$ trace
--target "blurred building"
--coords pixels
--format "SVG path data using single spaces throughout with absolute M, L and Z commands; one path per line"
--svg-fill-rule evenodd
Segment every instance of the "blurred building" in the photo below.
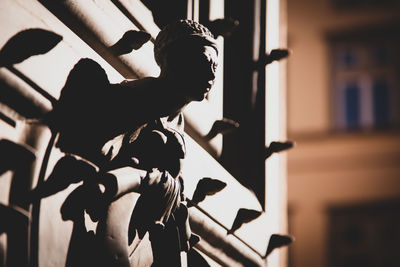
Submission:
M 131 212 L 140 194 L 131 191 L 107 206 L 107 219 L 100 218 L 99 222 L 88 216 L 87 198 L 76 197 L 84 179 L 68 181 L 60 179 L 48 193 L 32 197 L 32 190 L 38 192 L 55 177 L 64 177 L 50 174 L 65 154 L 56 147 L 57 134 L 44 123 L 34 120 L 42 117 L 55 106 L 71 70 L 81 58 L 89 58 L 98 63 L 112 83 L 149 76 L 158 76 L 159 70 L 153 55 L 154 40 L 162 27 L 175 19 L 190 19 L 205 24 L 215 33 L 220 49 L 220 60 L 216 83 L 208 98 L 201 103 L 193 103 L 184 111 L 187 153 L 183 175 L 185 182 L 185 198 L 194 205 L 189 208 L 191 229 L 202 239 L 190 253 L 180 255 L 183 266 L 286 266 L 287 262 L 285 250 L 276 250 L 266 257 L 272 249 L 287 245 L 289 239 L 275 234 L 287 234 L 286 197 L 286 158 L 284 153 L 272 155 L 266 162 L 266 147 L 273 141 L 286 139 L 286 73 L 284 63 L 275 62 L 266 68 L 266 53 L 280 47 L 286 47 L 286 0 L 254 0 L 250 1 L 194 0 L 170 1 L 140 0 L 1 0 L 0 5 L 0 233 L 0 266 L 90 266 L 99 259 L 111 262 L 110 266 L 150 266 L 152 262 L 151 248 L 147 236 L 128 245 L 127 235 Z M 215 121 L 222 122 L 224 117 L 239 122 L 241 126 L 235 134 L 223 135 L 225 125 L 218 131 L 211 130 Z M 231 24 L 217 24 L 231 17 L 240 21 L 239 28 L 230 34 Z M 223 188 L 206 187 L 202 192 L 200 183 L 211 179 Z M 149 33 L 148 41 L 134 38 L 139 30 Z M 194 194 L 198 194 L 198 202 L 194 202 Z
M 347 266 L 400 266 L 400 258 L 396 245 L 400 240 L 400 137 L 399 133 L 400 117 L 399 106 L 400 102 L 400 55 L 399 51 L 400 37 L 400 7 L 398 1 L 314 0 L 288 0 L 288 42 L 293 54 L 288 62 L 288 136 L 297 142 L 297 147 L 288 156 L 289 231 L 296 236 L 296 241 L 290 252 L 290 266 L 298 267 Z

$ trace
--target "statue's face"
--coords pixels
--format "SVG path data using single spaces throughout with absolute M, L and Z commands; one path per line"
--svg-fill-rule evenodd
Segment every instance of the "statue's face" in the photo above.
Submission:
M 210 46 L 203 46 L 200 53 L 194 54 L 192 58 L 188 59 L 188 67 L 185 72 L 185 81 L 188 85 L 187 89 L 188 91 L 188 96 L 192 98 L 192 100 L 196 101 L 200 101 L 204 99 L 211 89 L 214 84 L 215 79 L 216 75 L 217 65 L 217 59 L 218 59 L 216 50 Z
M 188 101 L 199 101 L 203 100 L 211 89 L 214 83 L 216 75 L 218 57 L 215 48 L 205 45 L 204 46 L 192 47 L 183 51 L 179 51 L 174 65 L 172 74 L 175 78 L 178 87 L 181 91 Z

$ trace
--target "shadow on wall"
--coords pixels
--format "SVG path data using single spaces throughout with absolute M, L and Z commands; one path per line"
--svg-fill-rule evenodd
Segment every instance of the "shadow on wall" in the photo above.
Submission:
M 82 59 L 71 69 L 58 101 L 13 66 L 33 56 L 45 54 L 55 47 L 62 39 L 61 35 L 42 29 L 28 29 L 14 35 L 0 50 L 0 66 L 5 67 L 52 103 L 53 109 L 49 111 L 24 106 L 26 98 L 8 88 L 0 101 L 16 111 L 32 125 L 48 126 L 52 134 L 43 158 L 36 158 L 35 149 L 24 144 L 20 144 L 0 138 L 0 175 L 11 169 L 14 173 L 10 189 L 10 205 L 0 205 L 1 222 L 0 233 L 7 233 L 7 247 L 0 250 L 4 266 L 38 266 L 40 200 L 65 190 L 72 184 L 79 184 L 66 198 L 60 210 L 63 221 L 72 220 L 73 228 L 67 254 L 66 266 L 98 265 L 119 266 L 130 266 L 129 246 L 136 239 L 142 240 L 148 232 L 155 266 L 181 266 L 180 252 L 190 250 L 200 239 L 190 231 L 187 206 L 180 201 L 187 200 L 183 193 L 183 180 L 180 174 L 181 164 L 186 151 L 183 135 L 181 109 L 181 99 L 175 99 L 178 92 L 184 94 L 184 100 L 189 102 L 205 89 L 194 86 L 194 91 L 187 92 L 162 90 L 170 84 L 161 84 L 157 78 L 145 78 L 132 83 L 110 84 L 106 72 L 98 63 L 88 58 Z M 169 70 L 177 71 L 181 76 L 182 66 L 187 67 L 187 57 L 181 55 L 188 55 L 193 68 L 187 68 L 187 73 L 208 81 L 215 78 L 215 69 L 208 66 L 215 61 L 205 63 L 203 55 L 208 52 L 211 59 L 217 50 L 209 39 L 203 40 L 197 36 L 176 46 L 167 53 L 180 53 L 166 58 L 178 60 Z M 151 36 L 142 32 L 128 31 L 119 41 L 109 48 L 113 53 L 120 55 L 140 48 Z M 220 181 L 205 177 L 200 182 L 191 202 L 192 206 L 223 189 L 227 185 Z M 113 204 L 129 192 L 141 193 L 134 207 L 124 207 L 124 216 L 130 215 L 129 226 L 113 222 L 117 207 Z M 242 208 L 227 234 L 231 234 L 242 225 L 260 216 L 261 212 Z M 293 238 L 280 235 L 272 235 L 264 259 L 273 249 L 289 244 Z M 49 176 L 45 177 L 54 145 L 67 155 L 59 159 Z M 273 142 L 265 151 L 265 157 L 291 147 L 292 143 Z M 85 220 L 85 212 L 97 226 L 96 231 L 87 231 Z M 119 172 L 131 167 L 137 168 L 129 174 L 129 179 L 120 176 Z M 32 190 L 34 170 L 37 166 L 40 171 L 37 184 Z M 190 253 L 189 257 L 199 257 L 194 253 Z M 172 85 L 183 79 L 179 77 Z M 199 94 L 204 98 L 204 91 Z
M 192 234 L 189 226 L 187 207 L 181 202 L 183 187 L 180 171 L 181 161 L 185 153 L 183 137 L 180 132 L 181 114 L 167 124 L 177 123 L 176 128 L 170 127 L 158 117 L 166 110 L 171 111 L 175 106 L 164 106 L 174 101 L 166 90 L 158 98 L 154 95 L 160 86 L 155 87 L 155 79 L 144 79 L 129 87 L 124 84 L 110 84 L 105 72 L 99 64 L 90 59 L 81 59 L 70 72 L 58 101 L 13 66 L 33 56 L 47 53 L 62 40 L 61 36 L 43 29 L 30 29 L 18 33 L 11 38 L 0 51 L 0 63 L 52 103 L 54 109 L 49 112 L 24 109 L 21 95 L 14 96 L 12 88 L 8 90 L 8 95 L 3 95 L 1 102 L 13 109 L 18 110 L 23 118 L 28 118 L 30 123 L 46 125 L 51 129 L 52 135 L 41 163 L 40 171 L 37 186 L 31 190 L 30 178 L 36 158 L 32 148 L 4 139 L 0 140 L 1 174 L 11 170 L 22 175 L 14 175 L 10 191 L 14 199 L 9 206 L 1 205 L 0 210 L 2 216 L 1 233 L 7 232 L 6 256 L 2 252 L 3 266 L 38 266 L 38 240 L 40 205 L 41 199 L 63 191 L 72 184 L 81 183 L 65 200 L 60 209 L 62 220 L 72 220 L 73 228 L 67 255 L 66 266 L 99 265 L 106 263 L 110 266 L 129 266 L 128 245 L 134 241 L 137 231 L 139 240 L 149 231 L 154 259 L 153 266 L 180 266 L 180 251 L 187 251 L 199 241 L 198 237 Z M 116 207 L 110 204 L 129 192 L 140 192 L 141 194 L 133 211 L 129 229 L 123 225 L 110 223 Z M 147 33 L 128 31 L 110 50 L 119 55 L 138 49 L 151 38 Z M 49 176 L 45 179 L 47 166 L 54 142 L 61 151 L 68 154 L 58 161 Z M 134 167 L 144 171 L 137 171 L 130 180 L 108 171 L 122 167 Z M 87 230 L 85 223 L 85 211 L 93 222 L 98 222 L 96 232 Z M 123 237 L 113 241 L 109 233 Z M 133 115 L 125 108 L 133 106 Z M 110 140 L 104 151 L 98 151 Z M 21 205 L 13 206 L 14 201 Z
M 50 175 L 45 179 L 47 164 L 54 142 L 58 138 L 57 146 L 64 152 L 74 152 L 84 158 L 88 155 L 85 149 L 104 140 L 96 140 L 99 128 L 89 129 L 94 124 L 101 125 L 105 117 L 98 116 L 100 107 L 107 110 L 103 105 L 97 105 L 95 112 L 86 112 L 88 103 L 107 104 L 103 99 L 106 90 L 113 91 L 104 70 L 95 62 L 89 59 L 79 61 L 69 75 L 65 86 L 58 101 L 13 66 L 33 56 L 47 53 L 63 39 L 60 35 L 43 29 L 28 29 L 15 34 L 0 50 L 0 66 L 5 67 L 50 101 L 54 108 L 49 112 L 35 109 L 26 98 L 8 87 L 1 97 L 1 102 L 18 112 L 21 117 L 33 124 L 47 124 L 52 131 L 52 137 L 42 163 L 38 184 L 34 189 L 30 191 L 30 171 L 36 159 L 35 150 L 27 145 L 15 143 L 6 139 L 0 139 L 0 176 L 9 170 L 25 175 L 15 175 L 9 193 L 19 200 L 10 200 L 10 206 L 0 205 L 1 218 L 0 231 L 7 234 L 7 247 L 1 249 L 1 266 L 22 266 L 35 265 L 37 259 L 38 239 L 38 224 L 41 199 L 55 194 L 75 183 L 83 183 L 66 198 L 60 212 L 63 220 L 73 220 L 73 230 L 65 266 L 100 265 L 103 259 L 98 253 L 104 243 L 105 236 L 99 237 L 85 227 L 85 210 L 94 222 L 100 221 L 98 227 L 105 227 L 110 203 L 120 197 L 120 186 L 116 177 L 110 174 L 105 174 L 106 170 L 126 164 L 148 170 L 153 168 L 166 153 L 170 157 L 162 167 L 176 177 L 184 151 L 180 135 L 165 128 L 161 122 L 151 124 L 152 130 L 157 130 L 156 134 L 150 129 L 135 136 L 141 143 L 129 142 L 129 150 L 134 150 L 141 160 L 125 160 L 120 156 L 108 166 L 104 166 L 105 159 L 90 157 L 98 166 L 70 155 L 60 158 Z M 186 227 L 187 213 L 185 205 L 174 206 L 179 197 L 180 179 L 175 183 L 167 183 L 176 187 L 166 189 L 175 192 L 169 203 L 159 202 L 151 207 L 147 203 L 134 207 L 142 210 L 140 218 L 155 219 L 144 214 L 142 205 L 159 210 L 156 215 L 169 222 L 173 222 L 169 232 L 175 233 L 177 224 L 184 224 L 177 229 L 185 232 L 180 235 L 181 241 L 176 240 L 176 245 L 162 251 L 153 251 L 154 255 L 165 258 L 171 252 L 179 256 L 176 250 L 182 249 L 187 250 L 199 240 L 194 237 L 187 246 L 183 247 L 191 236 L 190 228 Z M 149 34 L 130 30 L 114 45 L 109 49 L 119 55 L 138 49 L 151 38 Z M 128 255 L 121 257 L 120 250 L 129 248 L 127 240 L 121 247 L 109 248 L 108 252 L 123 258 L 109 264 L 129 264 Z M 174 207 L 174 216 L 168 220 L 164 206 Z M 148 157 L 147 151 L 159 151 L 159 157 Z M 164 236 L 154 233 L 153 238 L 162 242 Z M 147 232 L 148 226 L 136 222 L 136 227 L 146 227 L 143 231 Z M 125 185 L 127 194 L 135 184 Z M 113 148 L 111 145 L 110 152 L 105 156 L 108 160 Z M 147 199 L 158 192 L 148 193 Z M 32 226 L 32 240 L 28 231 Z M 12 202 L 24 203 L 20 205 L 13 205 Z M 31 256 L 27 250 L 31 246 Z M 16 125 L 11 118 L 9 123 Z M 135 231 L 129 241 L 134 239 Z M 91 134 L 82 136 L 82 132 Z M 152 143 L 158 136 L 158 142 Z M 163 177 L 170 181 L 171 177 Z

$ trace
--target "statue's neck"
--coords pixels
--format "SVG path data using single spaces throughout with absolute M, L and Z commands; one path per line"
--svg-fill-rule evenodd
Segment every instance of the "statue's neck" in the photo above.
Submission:
M 176 83 L 164 77 L 158 77 L 153 80 L 155 90 L 155 94 L 159 100 L 161 111 L 163 114 L 174 117 L 178 114 L 183 111 L 183 110 L 191 101 L 185 96 L 184 92 L 185 92 L 183 88 L 179 88 Z

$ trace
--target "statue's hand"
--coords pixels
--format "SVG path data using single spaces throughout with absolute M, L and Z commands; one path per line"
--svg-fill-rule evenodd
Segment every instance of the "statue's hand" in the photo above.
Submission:
M 174 177 L 178 176 L 182 167 L 182 161 L 185 155 L 185 144 L 182 135 L 172 129 L 159 127 L 157 128 L 148 126 L 142 130 L 137 138 L 133 141 L 125 146 L 122 150 L 124 154 L 119 158 L 127 158 L 131 159 L 133 156 L 137 161 L 137 168 L 148 170 L 156 168 L 161 171 L 168 171 L 168 173 Z M 130 164 L 132 164 L 132 159 Z
M 137 202 L 131 217 L 130 228 L 130 241 L 133 241 L 134 231 L 136 228 L 141 239 L 149 228 L 155 225 L 163 229 L 165 223 L 168 219 L 172 211 L 177 207 L 180 202 L 180 184 L 178 180 L 173 178 L 167 171 L 161 172 L 157 169 L 154 169 L 145 176 L 142 180 L 139 191 L 141 195 Z
M 162 172 L 155 168 L 151 170 L 153 171 L 149 171 L 146 176 L 142 179 L 141 184 L 139 189 L 139 193 L 144 194 L 149 191 L 153 190 L 153 191 L 158 187 L 162 186 L 163 182 L 167 179 L 168 172 L 166 171 Z M 159 190 L 161 189 L 160 187 Z
M 163 225 L 163 223 L 167 221 L 169 216 L 171 212 L 176 206 L 179 203 L 180 187 L 179 181 L 175 179 L 166 171 L 161 172 L 157 169 L 153 169 L 153 171 L 148 173 L 148 175 L 143 179 L 140 187 L 140 191 L 143 197 L 147 199 L 148 202 L 147 205 L 152 211 L 153 215 L 153 219 L 155 223 Z

